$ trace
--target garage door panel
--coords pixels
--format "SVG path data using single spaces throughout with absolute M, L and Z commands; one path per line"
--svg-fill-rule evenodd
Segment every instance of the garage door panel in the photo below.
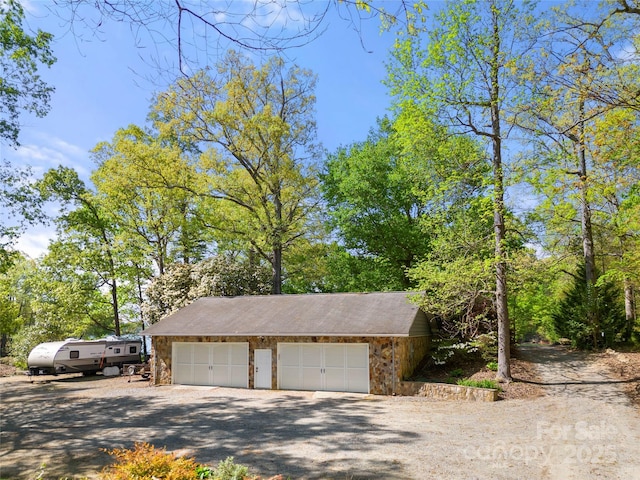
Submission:
M 361 377 L 357 377 L 347 382 L 347 386 L 346 390 L 350 392 L 359 393 L 369 393 L 369 382 Z
M 228 365 L 212 365 L 213 381 L 213 385 L 224 386 L 228 386 L 229 380 L 229 376 L 228 372 L 229 368 Z
M 325 361 L 324 365 L 328 368 L 337 368 L 344 369 L 345 363 L 345 345 L 328 345 L 324 347 L 325 357 Z
M 246 365 L 247 360 L 248 356 L 248 344 L 237 344 L 235 345 L 230 345 L 230 364 L 233 365 L 242 366 Z
M 192 360 L 192 350 L 191 345 L 185 344 L 175 344 L 174 363 L 179 364 L 191 364 Z
M 325 370 L 325 390 L 334 391 L 344 391 L 347 389 L 347 385 L 345 381 L 345 372 L 344 368 L 334 368 L 327 367 Z
M 174 365 L 174 383 L 183 384 L 189 384 L 193 383 L 193 379 L 192 374 L 193 370 L 192 365 L 188 364 L 181 364 L 179 363 Z
M 321 390 L 322 382 L 322 374 L 320 366 L 316 367 L 302 367 L 302 390 Z
M 210 370 L 208 362 L 207 364 L 193 364 L 193 377 L 189 383 L 196 385 L 210 385 Z
M 369 369 L 368 344 L 313 344 L 278 344 L 278 384 L 281 389 L 323 390 L 360 392 L 369 393 Z
M 243 366 L 231 366 L 229 370 L 228 386 L 235 387 L 244 388 L 248 388 L 247 380 L 248 374 L 247 367 Z
M 363 344 L 361 345 L 352 345 L 346 350 L 347 367 L 352 368 L 368 368 L 369 359 L 368 356 L 368 345 Z
M 213 356 L 213 365 L 227 365 L 229 361 L 228 346 L 225 344 L 217 344 L 212 346 Z
M 208 366 L 210 362 L 210 347 L 206 344 L 192 344 L 193 358 L 193 364 L 204 364 Z
M 320 368 L 322 365 L 322 358 L 323 350 L 321 345 L 302 345 L 302 366 L 305 367 Z
M 282 366 L 282 364 L 279 368 L 280 376 L 280 381 L 279 388 L 283 389 L 287 389 L 294 390 L 303 389 L 303 386 L 300 380 L 300 374 L 301 372 L 299 366 Z
M 176 343 L 174 345 L 174 375 L 173 382 L 177 384 L 187 384 L 196 385 L 241 387 L 248 388 L 248 343 Z
M 281 345 L 278 347 L 279 363 L 284 367 L 294 367 L 298 369 L 300 365 L 300 345 Z

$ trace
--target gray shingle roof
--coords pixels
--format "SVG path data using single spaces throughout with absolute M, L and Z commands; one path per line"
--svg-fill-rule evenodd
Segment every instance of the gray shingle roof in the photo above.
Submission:
M 201 298 L 146 329 L 142 334 L 153 336 L 387 336 L 410 336 L 427 334 L 428 328 L 425 314 L 409 300 L 410 292 L 383 292 L 379 293 L 351 293 L 218 297 Z

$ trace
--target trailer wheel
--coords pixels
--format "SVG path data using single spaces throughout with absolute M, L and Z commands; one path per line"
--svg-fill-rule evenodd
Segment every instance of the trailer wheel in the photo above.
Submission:
M 134 365 L 130 365 L 127 370 L 128 370 L 128 375 L 131 376 L 135 374 L 135 371 L 136 369 Z

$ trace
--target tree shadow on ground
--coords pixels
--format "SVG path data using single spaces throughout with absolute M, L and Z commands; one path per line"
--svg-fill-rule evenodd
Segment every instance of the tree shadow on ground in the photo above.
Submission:
M 105 450 L 132 447 L 135 442 L 146 442 L 195 457 L 198 462 L 213 465 L 231 455 L 237 462 L 249 466 L 252 472 L 264 476 L 279 474 L 292 478 L 404 478 L 399 466 L 383 460 L 359 461 L 359 454 L 383 442 L 412 442 L 416 434 L 381 427 L 375 420 L 376 416 L 385 414 L 378 402 L 364 398 L 327 398 L 315 399 L 285 394 L 267 397 L 235 395 L 223 396 L 206 395 L 208 390 L 144 389 L 145 394 L 139 397 L 128 394 L 95 399 L 78 393 L 99 379 L 62 379 L 65 388 L 49 384 L 14 383 L 2 393 L 1 478 L 32 478 L 38 465 L 47 463 L 46 473 L 53 478 L 94 474 L 111 461 Z

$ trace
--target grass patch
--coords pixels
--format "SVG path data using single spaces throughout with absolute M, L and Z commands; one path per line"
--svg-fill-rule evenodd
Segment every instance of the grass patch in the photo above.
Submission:
M 501 391 L 501 389 L 497 382 L 494 380 L 485 379 L 481 380 L 463 379 L 457 380 L 457 385 L 473 387 L 481 388 L 494 389 Z

